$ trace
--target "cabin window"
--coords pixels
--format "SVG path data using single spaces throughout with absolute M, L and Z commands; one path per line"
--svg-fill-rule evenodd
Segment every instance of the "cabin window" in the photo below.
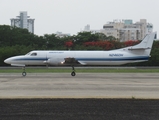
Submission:
M 32 53 L 31 56 L 37 56 L 37 53 Z

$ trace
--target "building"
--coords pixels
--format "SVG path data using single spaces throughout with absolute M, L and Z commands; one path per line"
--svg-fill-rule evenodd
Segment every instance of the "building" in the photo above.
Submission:
M 147 20 L 145 19 L 140 19 L 140 21 L 135 23 L 134 24 L 132 20 L 114 20 L 113 22 L 109 22 L 102 27 L 104 28 L 100 31 L 103 33 L 107 36 L 113 36 L 121 41 L 132 40 L 140 40 L 144 38 L 146 34 L 148 34 L 152 32 L 153 30 L 153 25 L 151 23 L 147 23 Z
M 80 32 L 90 32 L 94 34 L 97 33 L 101 33 L 101 30 L 94 30 L 90 29 L 90 25 L 88 24 L 83 28 L 85 29 Z
M 20 11 L 20 16 L 18 16 L 15 18 L 10 19 L 11 21 L 11 26 L 16 27 L 23 28 L 24 29 L 28 29 L 29 32 L 34 33 L 34 20 L 36 19 L 31 19 L 28 15 L 27 17 L 27 12 L 25 11 L 21 12 Z
M 84 31 L 88 31 L 89 33 L 90 29 L 90 25 L 88 24 L 84 27 Z
M 56 37 L 60 37 L 61 38 L 71 36 L 69 33 L 64 33 L 57 31 L 56 33 Z
M 136 40 L 142 40 L 146 35 L 147 34 L 151 33 L 153 30 L 153 25 L 151 23 L 147 23 L 147 20 L 145 19 L 140 19 L 140 21 L 135 23 L 132 23 L 134 22 L 130 19 L 126 19 L 128 20 L 115 20 L 112 22 L 108 22 L 108 23 L 103 25 L 103 29 L 99 30 L 90 30 L 90 25 L 86 25 L 84 29 L 84 31 L 88 32 L 97 33 L 102 33 L 106 35 L 107 36 L 112 36 L 119 40 L 119 41 Z

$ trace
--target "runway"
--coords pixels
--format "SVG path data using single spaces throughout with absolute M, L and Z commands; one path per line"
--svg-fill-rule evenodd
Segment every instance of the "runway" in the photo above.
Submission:
M 159 97 L 159 74 L 157 73 L 79 73 L 74 77 L 71 76 L 70 73 L 28 73 L 26 77 L 22 77 L 20 73 L 0 73 L 0 98 L 131 98 L 158 99 Z

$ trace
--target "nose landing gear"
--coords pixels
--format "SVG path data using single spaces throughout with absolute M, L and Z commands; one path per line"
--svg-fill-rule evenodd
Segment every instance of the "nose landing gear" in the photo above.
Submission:
M 23 75 L 25 77 L 26 76 L 25 67 L 23 67 L 22 77 Z

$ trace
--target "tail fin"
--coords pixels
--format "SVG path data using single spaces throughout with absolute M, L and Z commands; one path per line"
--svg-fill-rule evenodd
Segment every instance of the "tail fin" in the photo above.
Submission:
M 145 52 L 142 54 L 146 55 L 150 55 L 150 54 L 152 47 L 153 43 L 156 33 L 157 32 L 152 32 L 154 33 L 151 33 L 145 36 L 145 38 L 138 44 L 134 46 L 128 47 L 128 50 L 133 50 L 134 52 L 137 51 L 135 52 L 139 51 L 138 52 L 142 50 L 143 51 Z
M 157 32 L 152 32 L 154 33 L 151 33 L 145 36 L 145 38 L 138 44 L 127 49 L 132 50 L 139 50 L 142 49 L 140 50 L 144 49 L 142 50 L 151 49 L 153 44 L 153 43 L 156 33 Z

